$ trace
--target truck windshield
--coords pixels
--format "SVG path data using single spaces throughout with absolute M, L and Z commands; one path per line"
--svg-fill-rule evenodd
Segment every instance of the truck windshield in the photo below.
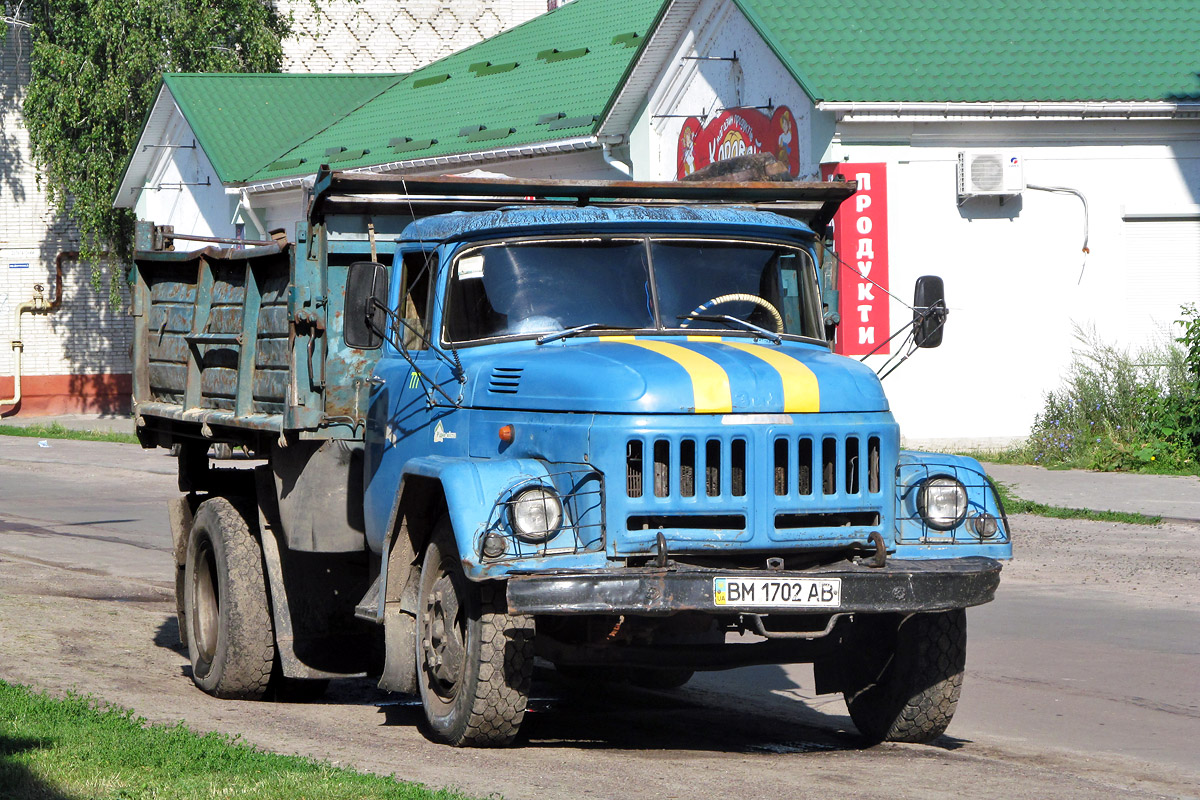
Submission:
M 641 238 L 595 238 L 493 243 L 464 250 L 455 261 L 446 303 L 445 340 L 463 342 L 512 336 L 539 336 L 581 326 L 594 326 L 593 334 L 605 330 L 746 331 L 738 320 L 771 332 L 820 339 L 824 338 L 814 265 L 806 250 L 772 243 L 723 239 Z

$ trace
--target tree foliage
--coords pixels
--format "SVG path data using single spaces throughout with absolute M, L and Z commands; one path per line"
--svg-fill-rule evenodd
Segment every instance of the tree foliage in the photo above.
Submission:
M 266 0 L 6 0 L 7 27 L 27 27 L 31 38 L 30 79 L 23 105 L 33 156 L 51 203 L 76 223 L 81 235 L 81 259 L 93 265 L 93 281 L 99 289 L 99 261 L 106 249 L 125 262 L 130 252 L 133 216 L 129 211 L 112 207 L 118 183 L 164 72 L 278 72 L 282 58 L 281 40 L 289 33 L 290 19 Z M 116 297 L 120 270 L 114 270 L 110 293 Z

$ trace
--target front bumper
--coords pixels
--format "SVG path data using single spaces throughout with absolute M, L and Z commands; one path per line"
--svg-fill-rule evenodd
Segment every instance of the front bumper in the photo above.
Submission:
M 882 568 L 844 563 L 802 571 L 724 570 L 683 566 L 634 568 L 608 572 L 567 572 L 509 575 L 507 590 L 509 613 L 549 615 L 594 614 L 668 615 L 685 610 L 718 614 L 816 614 L 866 612 L 935 612 L 980 605 L 992 600 L 999 582 L 1001 562 L 983 556 L 949 559 L 891 560 Z M 712 580 L 718 577 L 791 579 L 841 578 L 841 603 L 835 608 L 716 605 Z

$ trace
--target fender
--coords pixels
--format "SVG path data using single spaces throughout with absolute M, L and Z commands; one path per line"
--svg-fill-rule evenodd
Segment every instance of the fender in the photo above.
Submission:
M 979 461 L 970 457 L 947 454 L 902 450 L 897 463 L 895 557 L 912 559 L 981 556 L 1005 560 L 1012 557 L 1011 531 L 999 494 Z M 965 532 L 967 526 L 962 526 L 955 532 L 935 532 L 930 536 L 917 511 L 918 486 L 924 479 L 942 474 L 957 479 L 966 487 L 968 517 L 985 512 L 998 520 L 998 531 L 990 539 L 974 544 L 968 543 L 977 540 L 973 533 Z
M 425 456 L 410 459 L 403 468 L 401 484 L 392 508 L 382 550 L 385 571 L 388 554 L 391 550 L 407 488 L 415 477 L 438 483 L 443 493 L 466 576 L 472 580 L 484 580 L 498 575 L 481 563 L 479 551 L 480 540 L 497 503 L 513 488 L 527 482 L 553 483 L 551 475 L 557 465 L 530 458 L 492 460 L 433 456 Z M 387 583 L 385 573 L 381 583 Z
M 421 554 L 438 516 L 444 511 L 449 514 L 465 575 L 475 581 L 495 577 L 480 561 L 478 543 L 498 501 L 516 486 L 533 480 L 550 481 L 550 466 L 535 459 L 477 460 L 440 456 L 425 456 L 406 461 L 381 546 L 380 575 L 373 585 L 374 603 L 365 597 L 361 607 L 374 610 L 373 620 L 385 626 L 384 664 L 379 684 L 384 689 L 413 693 L 418 691 L 413 653 L 416 645 L 417 584 Z

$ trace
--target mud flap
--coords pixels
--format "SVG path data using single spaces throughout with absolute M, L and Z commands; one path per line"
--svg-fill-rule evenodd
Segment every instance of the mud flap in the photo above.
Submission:
M 399 603 L 388 603 L 385 609 L 385 651 L 384 666 L 378 685 L 380 689 L 409 694 L 416 694 L 418 690 L 415 652 L 416 648 L 416 621 L 414 615 L 401 609 Z
M 813 662 L 815 687 L 814 692 L 819 695 L 838 693 L 842 691 L 843 683 L 837 655 L 819 659 Z
M 193 520 L 192 498 L 186 495 L 169 500 L 167 504 L 168 517 L 171 531 L 173 556 L 175 563 L 175 591 L 178 633 L 181 645 L 186 648 L 188 644 L 188 626 L 185 608 L 184 590 L 185 586 L 184 576 L 186 564 L 186 553 Z

